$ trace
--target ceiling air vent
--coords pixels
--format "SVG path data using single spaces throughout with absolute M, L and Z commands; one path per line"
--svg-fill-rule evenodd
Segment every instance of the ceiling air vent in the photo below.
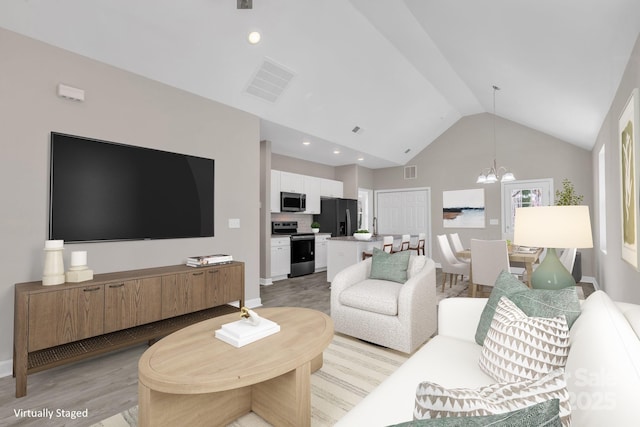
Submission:
M 275 103 L 286 88 L 295 75 L 293 72 L 269 59 L 265 58 L 249 83 L 245 91 L 250 94 L 270 102 Z
M 405 166 L 404 169 L 404 178 L 405 180 L 410 179 L 416 179 L 417 177 L 417 167 L 416 165 L 413 165 L 409 166 Z

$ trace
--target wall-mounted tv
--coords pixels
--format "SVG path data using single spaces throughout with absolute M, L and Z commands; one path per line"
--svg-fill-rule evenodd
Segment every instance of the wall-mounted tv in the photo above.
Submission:
M 69 242 L 86 242 L 201 237 L 214 236 L 214 160 L 210 159 L 51 132 L 50 169 L 49 238 Z

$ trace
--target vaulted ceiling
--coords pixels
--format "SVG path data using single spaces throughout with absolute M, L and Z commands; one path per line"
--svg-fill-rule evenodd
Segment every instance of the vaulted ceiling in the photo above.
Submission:
M 273 152 L 332 165 L 357 163 L 373 168 L 405 164 L 462 116 L 493 111 L 493 84 L 503 89 L 496 94 L 496 114 L 587 149 L 592 148 L 640 31 L 640 0 L 454 0 L 253 0 L 253 9 L 237 10 L 235 0 L 4 0 L 0 2 L 0 26 L 25 35 L 257 115 L 261 118 L 261 138 L 271 140 Z M 247 43 L 248 32 L 259 30 L 263 39 L 256 45 Z

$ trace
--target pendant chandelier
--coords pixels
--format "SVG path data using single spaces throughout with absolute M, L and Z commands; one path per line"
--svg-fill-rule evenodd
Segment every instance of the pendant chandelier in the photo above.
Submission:
M 494 154 L 493 163 L 491 167 L 483 169 L 481 173 L 477 178 L 476 183 L 483 184 L 491 184 L 499 181 L 502 182 L 509 182 L 515 180 L 515 176 L 506 167 L 502 166 L 498 167 L 496 159 L 497 146 L 496 141 L 496 107 L 495 109 L 496 91 L 501 89 L 493 84 L 493 136 Z

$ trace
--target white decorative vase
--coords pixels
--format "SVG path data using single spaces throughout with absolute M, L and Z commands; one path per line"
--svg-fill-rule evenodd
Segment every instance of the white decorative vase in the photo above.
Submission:
M 45 242 L 45 249 L 44 268 L 42 282 L 44 286 L 55 285 L 65 283 L 65 276 L 63 258 L 63 251 L 64 249 L 62 240 L 50 240 Z
M 320 229 L 318 228 L 311 228 L 312 232 L 315 233 L 319 233 Z

